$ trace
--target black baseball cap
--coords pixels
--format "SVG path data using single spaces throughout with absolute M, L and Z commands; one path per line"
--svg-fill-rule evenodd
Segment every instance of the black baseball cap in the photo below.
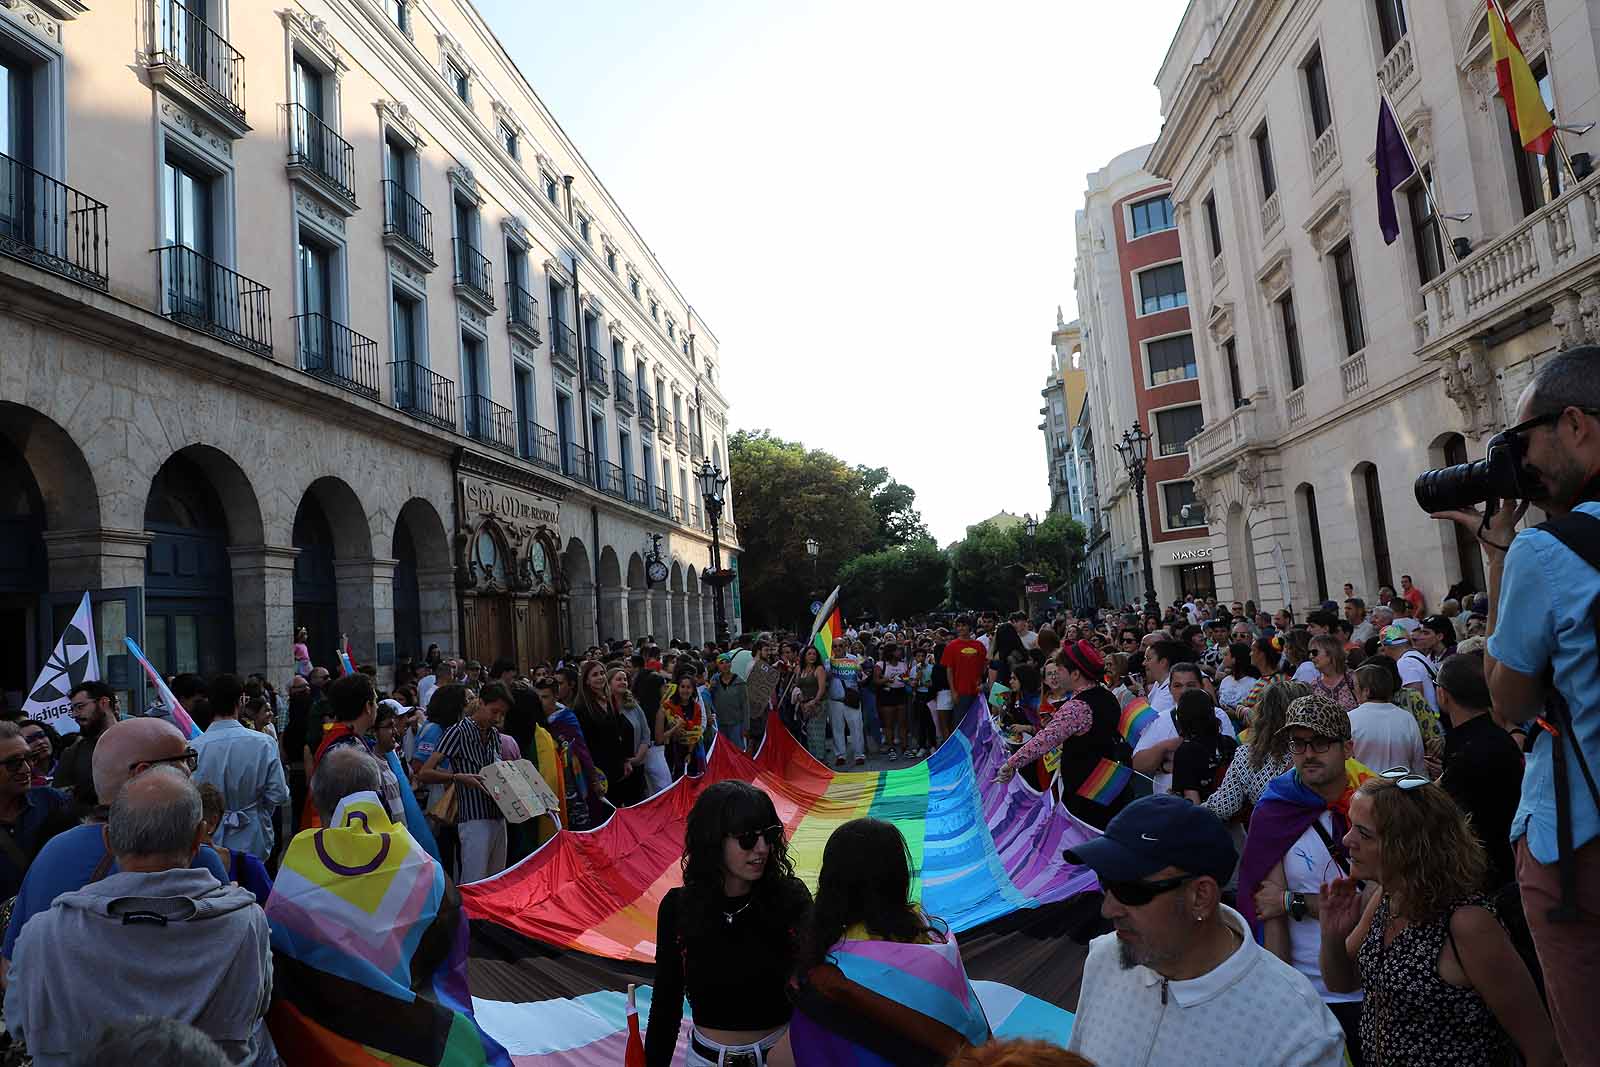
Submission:
M 1230 834 L 1220 819 L 1203 807 L 1174 794 L 1155 794 L 1137 799 L 1111 819 L 1102 835 L 1063 852 L 1068 862 L 1090 867 L 1104 881 L 1131 881 L 1143 879 L 1169 866 L 1197 875 L 1207 875 L 1224 884 L 1231 875 L 1237 862 L 1237 852 Z

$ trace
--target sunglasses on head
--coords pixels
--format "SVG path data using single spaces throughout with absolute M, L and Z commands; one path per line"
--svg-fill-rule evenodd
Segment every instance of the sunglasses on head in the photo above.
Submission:
M 1392 783 L 1398 788 L 1405 791 L 1419 788 L 1430 784 L 1430 779 L 1403 766 L 1397 766 L 1381 772 L 1378 776 Z
M 1179 887 L 1199 876 L 1195 874 L 1185 874 L 1171 878 L 1154 881 L 1140 880 L 1118 881 L 1101 879 L 1101 885 L 1104 890 L 1114 896 L 1123 904 L 1130 907 L 1139 907 L 1147 904 L 1157 897 Z
M 741 849 L 748 851 L 755 847 L 759 839 L 765 839 L 769 846 L 775 847 L 783 841 L 784 831 L 782 825 L 774 825 L 758 830 L 752 830 L 727 835 L 734 839 Z

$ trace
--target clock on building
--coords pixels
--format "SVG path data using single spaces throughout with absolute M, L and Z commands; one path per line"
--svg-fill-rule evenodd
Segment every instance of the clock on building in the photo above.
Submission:
M 661 559 L 654 559 L 647 564 L 646 572 L 647 580 L 652 583 L 661 583 L 667 580 L 669 573 L 667 565 Z

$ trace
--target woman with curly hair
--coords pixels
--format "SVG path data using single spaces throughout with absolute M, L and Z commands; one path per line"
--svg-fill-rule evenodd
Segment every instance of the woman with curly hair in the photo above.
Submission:
M 1265 684 L 1255 706 L 1255 717 L 1248 742 L 1236 748 L 1222 782 L 1204 802 L 1204 806 L 1223 820 L 1251 812 L 1269 782 L 1292 767 L 1287 736 L 1282 729 L 1289 704 L 1296 698 L 1312 694 L 1311 688 L 1294 681 L 1278 681 Z
M 1319 912 L 1321 973 L 1331 992 L 1365 991 L 1359 1027 L 1364 1060 L 1369 1067 L 1425 1063 L 1433 1065 L 1559 1064 L 1562 1056 L 1531 976 L 1497 917 L 1492 902 L 1479 893 L 1487 860 L 1464 815 L 1443 788 L 1402 767 L 1363 782 L 1350 802 L 1350 830 L 1342 839 L 1349 852 L 1350 873 L 1323 887 Z
M 674 683 L 664 686 L 655 724 L 656 742 L 664 747 L 666 762 L 673 780 L 687 774 L 699 774 L 704 768 L 704 753 L 700 746 L 707 720 L 704 704 L 699 698 L 694 666 L 682 663 L 677 669 Z
M 647 1067 L 667 1067 L 673 1060 L 682 1020 L 682 1003 L 687 996 L 693 1015 L 686 1062 L 690 1066 L 737 1062 L 761 1065 L 784 1032 L 793 1011 L 786 989 L 797 959 L 799 932 L 805 927 L 811 907 L 811 894 L 793 873 L 782 826 L 770 797 L 745 781 L 725 780 L 707 788 L 688 816 L 682 864 L 684 886 L 667 891 L 659 907 L 656 940 L 657 970 L 645 1040 Z
M 911 897 L 911 856 L 902 835 L 891 822 L 863 817 L 846 823 L 835 830 L 826 843 L 810 925 L 802 941 L 794 1019 L 765 1062 L 771 1067 L 872 1063 L 895 1067 L 940 1067 L 963 1049 L 985 1043 L 991 1035 L 982 1008 L 967 978 L 954 936 L 941 921 L 925 915 Z

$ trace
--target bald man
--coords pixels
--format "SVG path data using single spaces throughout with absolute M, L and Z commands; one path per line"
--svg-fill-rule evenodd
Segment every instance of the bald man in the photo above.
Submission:
M 48 840 L 30 866 L 16 899 L 0 953 L 0 968 L 10 960 L 23 925 L 36 913 L 47 910 L 58 895 L 79 889 L 120 869 L 108 850 L 104 824 L 107 811 L 130 779 L 154 766 L 171 766 L 191 775 L 197 759 L 181 733 L 169 722 L 156 718 L 140 717 L 117 722 L 100 736 L 93 755 L 92 774 L 100 805 L 88 821 Z M 211 847 L 202 846 L 189 866 L 207 869 L 221 882 L 228 883 L 228 873 Z

